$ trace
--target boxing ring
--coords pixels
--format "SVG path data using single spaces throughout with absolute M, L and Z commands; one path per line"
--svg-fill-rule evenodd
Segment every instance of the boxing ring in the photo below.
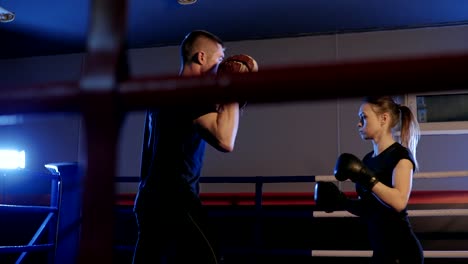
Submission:
M 130 111 L 143 110 L 151 106 L 175 103 L 187 103 L 194 100 L 202 102 L 214 102 L 220 100 L 245 100 L 252 104 L 275 102 L 309 101 L 362 96 L 375 93 L 375 86 L 379 87 L 378 93 L 390 95 L 412 92 L 423 92 L 449 90 L 455 87 L 468 87 L 468 54 L 452 54 L 402 59 L 295 66 L 281 69 L 263 69 L 259 72 L 237 76 L 228 76 L 218 79 L 209 76 L 198 77 L 159 76 L 152 78 L 133 78 L 129 72 L 125 48 L 126 18 L 127 4 L 125 0 L 103 0 L 92 2 L 86 57 L 81 78 L 72 82 L 48 83 L 25 87 L 3 87 L 0 91 L 0 114 L 74 112 L 82 113 L 86 128 L 86 151 L 81 218 L 78 263 L 112 263 L 113 255 L 113 243 L 112 238 L 114 222 L 113 215 L 115 196 L 114 184 L 116 172 L 116 154 L 120 129 L 126 113 Z M 427 252 L 428 256 L 448 257 L 449 252 Z M 338 252 L 323 251 L 311 251 L 313 255 L 342 254 Z M 353 256 L 357 254 L 368 256 L 368 252 L 349 252 L 343 251 L 343 255 Z M 310 92 L 312 83 L 315 87 L 321 87 L 320 94 Z M 465 257 L 467 252 L 451 252 Z M 238 179 L 223 178 L 223 181 L 238 181 Z M 456 211 L 464 216 L 467 211 Z M 342 87 L 355 87 L 346 90 Z M 315 217 L 319 217 L 321 213 L 316 213 Z
M 315 176 L 267 176 L 245 177 L 240 176 L 228 177 L 201 177 L 201 184 L 224 183 L 254 185 L 255 189 L 254 193 L 201 193 L 202 202 L 208 207 L 209 216 L 216 222 L 231 217 L 242 217 L 250 219 L 252 227 L 251 234 L 252 243 L 246 246 L 232 245 L 226 247 L 223 251 L 228 254 L 235 255 L 266 256 L 298 256 L 318 258 L 369 258 L 372 254 L 372 250 L 352 249 L 345 249 L 328 250 L 310 246 L 291 248 L 279 245 L 265 246 L 266 239 L 261 235 L 265 232 L 262 221 L 275 218 L 290 219 L 292 224 L 296 221 L 301 219 L 310 220 L 310 225 L 333 219 L 355 218 L 357 217 L 345 211 L 337 211 L 330 213 L 316 210 L 313 191 L 306 193 L 266 193 L 262 190 L 267 184 L 282 183 L 313 183 L 317 181 L 336 181 L 333 175 L 319 175 Z M 457 191 L 413 191 L 408 204 L 408 213 L 412 221 L 422 220 L 419 222 L 431 221 L 435 218 L 443 218 L 442 222 L 449 222 L 452 226 L 465 220 L 455 221 L 456 216 L 468 219 L 468 190 L 459 190 Z M 430 245 L 431 239 L 438 240 L 438 236 L 421 241 L 429 245 L 429 249 L 424 250 L 425 259 L 453 260 L 468 259 L 468 250 L 440 250 Z M 468 177 L 468 171 L 449 171 L 445 172 L 431 172 L 415 173 L 415 179 L 439 178 Z M 133 214 L 132 210 L 134 198 L 133 194 L 123 194 L 116 203 L 122 208 L 127 208 L 127 213 Z M 464 225 L 464 234 L 457 234 L 441 235 L 442 237 L 451 236 L 468 241 L 468 226 Z M 117 182 L 137 182 L 139 177 L 117 177 Z M 128 245 L 118 245 L 119 250 L 133 251 L 133 244 Z M 347 196 L 354 199 L 357 194 L 353 192 L 348 192 Z M 299 241 L 304 234 L 297 232 L 296 236 Z M 301 226 L 303 232 L 311 227 Z M 322 239 L 321 234 L 317 234 L 316 240 Z M 230 223 L 225 228 L 233 228 Z M 444 233 L 444 230 L 431 231 Z M 248 263 L 263 263 L 254 261 Z
M 409 209 L 408 214 L 413 219 L 416 217 L 447 217 L 468 216 L 468 191 L 417 191 L 412 194 L 409 203 L 409 208 L 416 204 L 426 204 L 433 202 L 444 204 L 453 203 L 458 204 L 462 204 L 464 208 L 442 209 Z M 255 183 L 255 188 L 254 205 L 256 210 L 255 215 L 257 217 L 262 215 L 258 212 L 262 209 L 264 203 L 262 197 L 264 196 L 262 191 L 264 184 L 269 183 L 311 182 L 322 181 L 336 181 L 333 176 L 319 176 L 295 176 L 253 177 L 208 177 L 202 178 L 202 183 L 214 183 L 218 182 L 229 183 Z M 289 250 L 288 254 L 305 254 L 314 257 L 370 257 L 373 253 L 369 250 L 320 250 L 312 249 L 308 252 L 307 250 Z M 424 258 L 468 258 L 468 250 L 424 250 Z M 309 204 L 313 206 L 310 212 L 313 218 L 329 218 L 356 217 L 345 211 L 337 211 L 330 213 L 315 210 L 313 207 L 316 203 L 303 199 L 298 201 L 302 204 Z M 416 173 L 413 178 L 417 179 L 437 178 L 454 177 L 468 177 L 468 171 L 449 171 L 443 172 Z M 278 200 L 274 200 L 269 204 L 281 204 L 284 197 Z M 276 196 L 282 196 L 274 193 L 270 198 L 270 200 Z M 356 193 L 350 193 L 349 197 L 355 197 Z M 294 205 L 295 201 L 289 201 L 289 205 Z M 275 250 L 279 252 L 285 251 L 281 249 Z M 313 198 L 313 193 L 311 193 L 309 198 Z M 236 204 L 240 204 L 237 200 Z M 292 212 L 285 212 L 289 214 Z

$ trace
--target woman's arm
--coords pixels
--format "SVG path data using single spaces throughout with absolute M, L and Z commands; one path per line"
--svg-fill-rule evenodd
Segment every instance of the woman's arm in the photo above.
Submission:
M 393 171 L 393 176 L 392 181 L 393 187 L 389 187 L 379 182 L 372 189 L 373 194 L 382 202 L 399 212 L 405 209 L 408 203 L 408 202 L 412 188 L 413 170 L 413 165 L 411 161 L 407 159 L 403 159 L 398 162 Z

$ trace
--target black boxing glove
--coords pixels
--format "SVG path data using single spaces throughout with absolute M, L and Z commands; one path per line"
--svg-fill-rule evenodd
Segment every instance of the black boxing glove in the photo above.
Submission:
M 335 184 L 331 182 L 318 181 L 315 185 L 314 198 L 315 204 L 316 202 L 317 209 L 322 210 L 328 213 L 341 210 L 345 210 L 348 198 L 346 196 L 343 192 L 341 192 Z
M 339 181 L 344 181 L 349 179 L 353 182 L 361 185 L 369 191 L 379 182 L 377 178 L 372 171 L 365 166 L 360 159 L 353 155 L 348 153 L 342 153 L 338 158 L 335 167 L 334 172 L 335 178 Z

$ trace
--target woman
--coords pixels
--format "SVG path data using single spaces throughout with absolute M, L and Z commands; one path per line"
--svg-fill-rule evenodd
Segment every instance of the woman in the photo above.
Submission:
M 424 262 L 423 252 L 420 242 L 414 233 L 407 214 L 407 206 L 412 188 L 413 174 L 418 168 L 416 157 L 416 149 L 420 134 L 418 122 L 408 107 L 398 104 L 390 96 L 366 97 L 359 110 L 359 133 L 362 139 L 372 141 L 373 150 L 364 156 L 363 161 L 349 159 L 345 161 L 338 159 L 335 174 L 338 180 L 343 180 L 342 175 L 348 174 L 350 179 L 356 183 L 356 190 L 360 199 L 348 204 L 347 210 L 359 216 L 366 221 L 368 228 L 368 234 L 373 252 L 372 263 L 376 264 L 399 263 L 418 264 Z M 361 168 L 357 171 L 350 171 L 356 169 L 356 163 Z M 397 136 L 396 134 L 398 127 L 401 133 Z

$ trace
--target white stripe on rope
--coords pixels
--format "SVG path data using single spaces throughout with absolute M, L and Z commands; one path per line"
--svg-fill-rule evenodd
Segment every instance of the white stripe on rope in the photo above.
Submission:
M 322 181 L 327 181 L 325 182 L 332 181 L 337 181 L 334 175 L 319 175 L 315 176 L 315 182 Z
M 411 217 L 415 217 L 438 216 L 468 216 L 468 209 L 434 209 L 430 210 L 408 210 L 408 215 Z M 316 217 L 356 217 L 356 215 L 354 215 L 346 211 L 337 211 L 329 213 L 322 211 L 313 211 L 313 216 Z
M 371 257 L 372 255 L 372 251 L 364 250 L 312 250 L 310 254 L 314 257 Z
M 447 171 L 443 172 L 425 172 L 415 173 L 413 177 L 416 179 L 427 179 L 431 178 L 432 179 L 442 178 L 459 177 L 468 177 L 468 171 Z M 315 175 L 316 181 L 337 181 L 334 175 L 317 175 L 316 177 Z
M 445 172 L 424 172 L 416 173 L 414 174 L 414 178 L 440 178 L 459 177 L 468 177 L 468 171 L 447 171 Z
M 419 217 L 432 216 L 468 216 L 468 209 L 435 209 L 431 210 L 409 210 L 408 212 L 409 216 Z
M 468 251 L 424 251 L 424 257 L 429 258 L 468 258 Z
M 364 250 L 312 250 L 310 254 L 314 257 L 372 257 L 372 251 Z M 424 257 L 427 258 L 468 258 L 468 251 L 424 251 Z

